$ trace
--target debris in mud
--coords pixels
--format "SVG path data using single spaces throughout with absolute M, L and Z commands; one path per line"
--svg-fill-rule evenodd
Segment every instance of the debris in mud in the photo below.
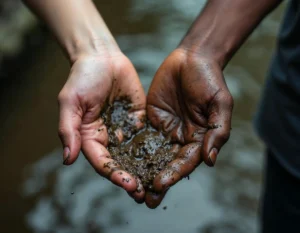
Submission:
M 115 101 L 113 105 L 109 106 L 102 115 L 102 117 L 108 129 L 109 142 L 108 149 L 112 157 L 123 169 L 141 180 L 143 187 L 147 189 L 152 189 L 152 183 L 154 179 L 166 166 L 170 162 L 174 159 L 175 152 L 172 151 L 172 145 L 169 139 L 164 136 L 162 132 L 155 130 L 148 122 L 144 122 L 145 126 L 140 131 L 136 127 L 136 123 L 140 120 L 130 116 L 130 112 L 131 106 L 127 100 L 123 100 L 119 101 Z M 122 130 L 122 135 L 123 141 L 120 143 L 116 132 L 121 130 Z
M 216 129 L 222 127 L 222 125 L 214 123 L 212 124 L 208 124 L 208 129 Z

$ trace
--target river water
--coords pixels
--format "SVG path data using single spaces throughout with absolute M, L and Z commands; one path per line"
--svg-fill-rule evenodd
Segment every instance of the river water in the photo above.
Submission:
M 160 207 L 152 211 L 144 205 L 139 205 L 129 198 L 125 192 L 98 176 L 81 155 L 77 162 L 69 167 L 62 166 L 62 151 L 57 135 L 57 127 L 58 113 L 56 97 L 68 74 L 69 67 L 65 58 L 52 38 L 47 38 L 43 45 L 27 54 L 21 67 L 1 91 L 1 135 L 0 146 L 1 150 L 0 163 L 1 180 L 3 185 L 1 194 L 1 232 L 70 233 L 100 232 L 105 233 L 152 233 L 157 232 L 172 233 L 257 233 L 259 228 L 259 200 L 262 187 L 264 160 L 263 145 L 255 135 L 252 126 L 252 119 L 255 112 L 268 66 L 274 47 L 277 32 L 284 6 L 283 5 L 265 19 L 231 61 L 225 71 L 225 77 L 235 101 L 232 136 L 220 154 L 215 168 L 208 168 L 203 164 L 191 175 L 189 180 L 184 179 L 171 189 Z M 166 56 L 175 48 L 202 7 L 205 1 L 197 0 L 162 0 L 158 1 L 148 0 L 109 0 L 95 2 L 123 51 L 132 61 L 137 69 L 145 89 L 147 90 L 155 72 Z

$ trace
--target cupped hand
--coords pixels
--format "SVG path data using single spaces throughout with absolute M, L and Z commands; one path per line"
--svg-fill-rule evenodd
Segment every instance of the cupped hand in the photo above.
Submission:
M 162 130 L 171 137 L 172 142 L 181 146 L 176 158 L 154 179 L 154 187 L 155 193 L 147 192 L 146 197 L 146 203 L 150 208 L 154 208 L 159 205 L 167 190 L 178 181 L 189 174 L 203 161 L 209 166 L 214 166 L 219 152 L 224 143 L 228 140 L 230 134 L 231 124 L 231 117 L 233 105 L 233 100 L 224 80 L 220 65 L 207 57 L 204 57 L 181 48 L 178 48 L 168 56 L 158 70 L 150 87 L 147 99 L 147 115 L 153 126 L 158 129 Z
M 89 162 L 99 174 L 107 178 L 117 185 L 123 188 L 138 202 L 143 200 L 145 194 L 144 190 L 141 186 L 140 181 L 122 169 L 111 157 L 107 149 L 108 141 L 108 130 L 100 114 L 107 102 L 111 104 L 116 100 L 125 97 L 130 100 L 132 104 L 129 113 L 130 117 L 134 118 L 138 128 L 143 127 L 143 119 L 145 115 L 146 98 L 137 74 L 132 64 L 126 56 L 120 52 L 115 52 L 117 53 L 104 55 L 83 56 L 79 58 L 73 63 L 68 80 L 62 89 L 58 97 L 60 109 L 59 133 L 64 149 L 64 165 L 71 165 L 76 160 L 81 149 Z

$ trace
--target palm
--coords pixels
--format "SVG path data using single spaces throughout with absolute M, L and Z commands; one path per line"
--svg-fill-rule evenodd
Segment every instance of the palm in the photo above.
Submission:
M 221 71 L 218 67 L 211 63 L 188 56 L 186 52 L 178 49 L 169 56 L 161 66 L 157 72 L 151 85 L 147 99 L 147 114 L 154 127 L 161 129 L 169 135 L 174 143 L 184 146 L 179 152 L 177 157 L 154 181 L 154 186 L 157 192 L 162 192 L 182 178 L 190 173 L 204 160 L 208 165 L 212 165 L 208 158 L 209 151 L 213 146 L 219 149 L 225 143 L 229 136 L 231 109 L 232 109 L 231 96 L 224 81 Z M 175 174 L 171 177 L 164 174 L 170 174 L 170 169 Z M 216 130 L 210 130 L 216 125 L 221 127 Z
M 73 162 L 77 156 L 75 152 L 81 149 L 91 164 L 99 174 L 109 179 L 114 183 L 122 187 L 129 192 L 134 192 L 137 188 L 136 180 L 129 174 L 125 172 L 117 172 L 120 168 L 116 162 L 114 162 L 106 148 L 108 144 L 108 130 L 100 114 L 106 103 L 113 103 L 114 101 L 126 96 L 133 103 L 129 113 L 134 117 L 140 119 L 144 117 L 145 113 L 145 95 L 142 87 L 135 70 L 130 61 L 123 55 L 112 58 L 99 58 L 95 57 L 81 60 L 73 64 L 69 79 L 60 94 L 61 120 L 60 125 L 66 126 L 67 123 L 62 121 L 71 119 L 70 123 L 76 131 L 73 146 L 74 155 L 70 157 L 69 163 Z M 142 198 L 143 193 L 138 193 L 135 198 Z M 124 178 L 131 181 L 127 183 L 121 182 Z M 138 127 L 142 127 L 142 123 L 139 123 Z M 108 162 L 111 166 L 105 166 Z M 70 117 L 66 117 L 69 113 Z

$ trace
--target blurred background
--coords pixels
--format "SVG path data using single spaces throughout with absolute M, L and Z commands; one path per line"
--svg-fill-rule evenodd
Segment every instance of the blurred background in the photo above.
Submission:
M 225 74 L 228 85 L 235 100 L 232 135 L 219 156 L 214 170 L 202 165 L 191 175 L 189 180 L 185 179 L 171 189 L 160 207 L 154 210 L 147 209 L 146 205 L 138 205 L 123 191 L 97 175 L 81 155 L 73 166 L 68 167 L 62 166 L 62 150 L 57 135 L 57 123 L 58 119 L 57 96 L 67 77 L 69 70 L 69 65 L 55 41 L 42 23 L 37 20 L 19 0 L 0 0 L 0 171 L 0 178 L 2 185 L 0 195 L 0 232 L 69 233 L 128 233 L 150 233 L 159 232 L 172 233 L 256 233 L 259 228 L 259 205 L 263 179 L 264 157 L 264 147 L 253 132 L 252 121 L 273 50 L 284 6 L 282 5 L 264 20 L 235 56 L 226 69 Z M 155 72 L 163 60 L 177 45 L 205 3 L 201 0 L 156 0 L 99 0 L 94 1 L 123 51 L 130 58 L 137 69 L 146 91 Z

